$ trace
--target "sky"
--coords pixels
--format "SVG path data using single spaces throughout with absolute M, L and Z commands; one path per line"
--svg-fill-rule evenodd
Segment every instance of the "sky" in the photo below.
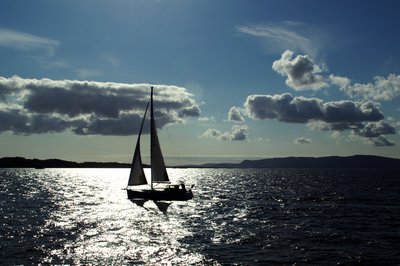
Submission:
M 155 108 L 159 139 L 168 165 L 213 162 L 232 162 L 244 159 L 298 156 L 344 156 L 366 154 L 400 158 L 400 41 L 398 12 L 400 5 L 398 1 L 316 1 L 179 0 L 87 0 L 83 1 L 45 0 L 30 1 L 6 0 L 0 2 L 0 157 L 19 156 L 42 159 L 55 158 L 77 161 L 108 161 L 127 162 L 131 160 L 140 124 L 149 97 L 151 85 L 155 88 Z M 145 163 L 149 156 L 148 126 L 142 138 L 142 153 Z

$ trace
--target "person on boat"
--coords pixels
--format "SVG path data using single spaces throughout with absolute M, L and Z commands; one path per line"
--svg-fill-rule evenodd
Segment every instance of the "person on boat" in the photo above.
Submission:
M 182 189 L 185 193 L 186 191 L 185 184 L 183 183 L 181 183 Z

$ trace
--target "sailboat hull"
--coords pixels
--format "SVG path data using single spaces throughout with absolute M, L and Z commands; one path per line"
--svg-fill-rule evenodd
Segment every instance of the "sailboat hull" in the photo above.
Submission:
M 189 200 L 193 198 L 193 194 L 191 190 L 175 189 L 153 190 L 149 189 L 147 190 L 145 189 L 141 190 L 127 189 L 127 193 L 128 199 L 142 199 L 160 201 L 184 201 Z

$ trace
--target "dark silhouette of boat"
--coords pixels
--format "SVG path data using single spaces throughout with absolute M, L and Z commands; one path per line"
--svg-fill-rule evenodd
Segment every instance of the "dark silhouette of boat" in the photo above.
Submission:
M 194 198 L 191 189 L 186 189 L 185 185 L 182 181 L 180 184 L 171 184 L 167 173 L 157 134 L 156 125 L 155 123 L 153 103 L 153 87 L 151 87 L 150 104 L 150 139 L 151 167 L 151 175 L 150 188 L 145 186 L 148 185 L 144 171 L 141 156 L 140 145 L 140 141 L 142 130 L 149 105 L 148 103 L 144 114 L 139 132 L 132 162 L 130 174 L 128 182 L 127 193 L 128 199 L 135 200 L 173 201 L 184 201 Z

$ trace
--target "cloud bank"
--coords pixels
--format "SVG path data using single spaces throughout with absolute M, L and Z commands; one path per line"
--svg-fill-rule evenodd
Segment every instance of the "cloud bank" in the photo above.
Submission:
M 306 123 L 314 120 L 318 120 L 330 123 L 340 122 L 351 123 L 363 121 L 377 121 L 383 119 L 383 113 L 380 112 L 377 104 L 373 102 L 356 102 L 343 100 L 339 101 L 324 102 L 319 98 L 294 97 L 289 93 L 285 93 L 280 95 L 249 95 L 243 105 L 248 116 L 256 120 L 273 119 L 283 122 L 300 123 Z
M 108 82 L 80 81 L 72 80 L 24 79 L 17 76 L 9 78 L 0 77 L 0 117 L 1 121 L 0 132 L 9 131 L 15 134 L 50 133 L 70 130 L 76 134 L 111 135 L 129 135 L 137 133 L 143 114 L 146 105 L 149 100 L 150 84 L 131 84 Z M 188 93 L 185 88 L 168 85 L 155 85 L 155 93 L 154 100 L 157 107 L 155 114 L 160 128 L 168 124 L 182 123 L 186 117 L 198 117 L 201 111 L 192 94 Z
M 379 110 L 380 104 L 370 101 L 358 102 L 347 100 L 325 102 L 318 98 L 294 97 L 288 93 L 278 95 L 249 95 L 243 105 L 246 115 L 251 118 L 257 120 L 266 120 L 271 119 L 288 123 L 306 123 L 309 128 L 314 130 L 340 132 L 341 131 L 350 130 L 353 135 L 363 138 L 368 143 L 377 146 L 391 146 L 395 144 L 384 136 L 390 134 L 396 134 L 396 129 L 388 123 L 383 121 L 384 117 L 383 113 Z M 307 139 L 295 139 L 295 143 L 306 143 Z

